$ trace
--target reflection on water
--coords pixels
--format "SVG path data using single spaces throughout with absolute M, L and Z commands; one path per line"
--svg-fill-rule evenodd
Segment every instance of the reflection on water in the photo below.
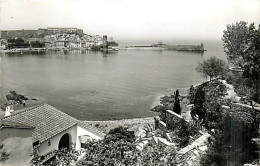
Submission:
M 11 90 L 13 90 L 39 99 L 79 119 L 92 120 L 115 119 L 150 116 L 154 115 L 148 111 L 154 100 L 157 96 L 173 92 L 176 88 L 184 90 L 192 84 L 196 84 L 204 80 L 195 70 L 197 63 L 207 56 L 207 52 L 203 55 L 197 53 L 170 51 L 134 50 L 123 50 L 105 53 L 82 50 L 75 50 L 71 51 L 66 51 L 38 52 L 19 54 L 14 54 L 0 53 L 1 61 L 1 98 Z

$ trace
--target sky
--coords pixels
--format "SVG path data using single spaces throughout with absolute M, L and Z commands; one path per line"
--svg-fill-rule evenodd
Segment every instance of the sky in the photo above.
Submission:
M 168 0 L 0 0 L 0 30 L 25 29 L 34 29 L 52 27 L 76 27 L 84 30 L 84 33 L 95 35 L 107 35 L 117 40 L 208 40 L 220 40 L 222 36 L 227 24 L 231 24 L 240 21 L 253 22 L 257 25 L 260 24 L 260 0 Z

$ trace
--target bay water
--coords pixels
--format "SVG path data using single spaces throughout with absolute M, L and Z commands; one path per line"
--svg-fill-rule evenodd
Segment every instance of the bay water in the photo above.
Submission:
M 68 114 L 80 120 L 103 120 L 133 118 L 152 116 L 155 114 L 149 112 L 150 108 L 158 103 L 158 97 L 167 94 L 172 94 L 177 88 L 185 95 L 186 89 L 205 80 L 195 69 L 200 61 L 211 56 L 217 56 L 218 58 L 226 60 L 221 41 L 204 41 L 204 46 L 207 51 L 202 53 L 162 50 L 144 50 L 140 49 L 132 50 L 122 50 L 106 53 L 82 50 L 64 51 L 51 51 L 36 53 L 11 54 L 0 52 L 0 56 L 1 60 L 0 64 L 1 70 L 0 79 L 1 83 L 0 88 L 1 96 L 1 100 L 4 100 L 5 96 L 9 91 L 14 90 L 32 98 L 36 98 L 43 103 L 47 103 Z M 153 41 L 119 41 L 120 46 L 153 44 Z M 197 41 L 168 41 L 168 44 L 201 44 Z

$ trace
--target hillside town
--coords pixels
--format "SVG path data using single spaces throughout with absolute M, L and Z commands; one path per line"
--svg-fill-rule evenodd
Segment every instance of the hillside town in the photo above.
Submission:
M 85 49 L 89 49 L 98 50 L 104 46 L 107 46 L 107 49 L 118 50 L 118 45 L 111 36 L 108 40 L 106 35 L 102 36 L 98 35 L 93 35 L 85 34 L 82 29 L 74 28 L 49 28 L 43 29 L 41 28 L 37 30 L 5 30 L 7 31 L 2 30 L 0 34 L 0 50 L 5 50 L 18 51 L 31 49 L 38 48 L 38 50 L 54 50 Z

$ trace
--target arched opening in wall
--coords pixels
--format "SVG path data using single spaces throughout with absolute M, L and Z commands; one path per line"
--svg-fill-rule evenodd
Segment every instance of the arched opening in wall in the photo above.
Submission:
M 69 148 L 71 140 L 71 136 L 67 133 L 65 134 L 61 137 L 61 138 L 59 142 L 58 149 L 60 150 L 64 148 Z

